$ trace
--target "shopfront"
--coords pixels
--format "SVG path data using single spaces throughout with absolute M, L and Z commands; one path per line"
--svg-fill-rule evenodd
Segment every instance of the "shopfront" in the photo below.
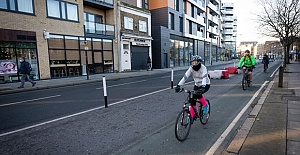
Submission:
M 146 70 L 147 68 L 147 60 L 149 56 L 151 57 L 150 49 L 151 47 L 151 42 L 152 38 L 148 37 L 141 36 L 137 36 L 123 35 L 121 38 L 122 43 L 121 54 L 121 65 L 122 71 L 131 70 Z
M 20 80 L 20 75 L 18 74 L 18 70 L 20 66 L 19 58 L 24 57 L 27 62 L 31 63 L 32 70 L 31 73 L 31 79 L 36 80 L 40 79 L 39 72 L 38 59 L 36 43 L 36 36 L 35 32 L 34 32 L 15 30 L 0 29 L 0 75 L 1 81 L 10 82 L 16 81 Z
M 193 41 L 192 39 L 182 38 L 177 38 L 171 37 L 170 42 L 170 67 L 187 66 L 189 66 L 192 55 L 194 55 L 194 50 Z
M 88 65 L 88 70 L 89 74 L 105 73 L 114 71 L 113 64 L 114 64 L 113 59 L 113 41 L 109 39 L 90 38 L 86 38 L 87 45 L 86 49 L 83 43 L 85 38 L 76 36 L 70 36 L 58 35 L 50 34 L 48 41 L 50 70 L 51 78 L 73 77 L 76 76 L 86 75 L 86 65 Z

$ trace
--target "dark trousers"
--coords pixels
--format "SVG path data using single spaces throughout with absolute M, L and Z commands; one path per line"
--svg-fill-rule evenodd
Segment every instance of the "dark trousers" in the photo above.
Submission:
M 201 99 L 203 96 L 201 95 L 205 93 L 210 89 L 210 85 L 206 85 L 205 88 L 204 92 L 202 94 L 198 95 L 194 94 L 193 96 L 193 100 L 192 105 L 196 105 L 196 101 L 197 99 Z M 198 90 L 202 88 L 195 85 L 194 88 L 194 90 Z
M 21 80 L 21 84 L 20 87 L 24 87 L 24 86 L 26 79 L 31 83 L 33 84 L 34 82 L 35 81 L 31 80 L 28 74 L 22 74 Z

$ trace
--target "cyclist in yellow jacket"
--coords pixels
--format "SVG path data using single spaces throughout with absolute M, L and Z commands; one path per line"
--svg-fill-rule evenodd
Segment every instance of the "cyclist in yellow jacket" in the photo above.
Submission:
M 248 68 L 249 78 L 250 76 L 250 81 L 252 81 L 252 76 L 253 68 L 255 68 L 256 62 L 256 60 L 253 55 L 251 55 L 249 50 L 247 50 L 246 49 L 245 54 L 240 60 L 238 64 L 238 69 L 242 68 L 241 67 L 246 67 L 247 70 Z M 243 68 L 243 74 L 245 71 L 245 69 Z

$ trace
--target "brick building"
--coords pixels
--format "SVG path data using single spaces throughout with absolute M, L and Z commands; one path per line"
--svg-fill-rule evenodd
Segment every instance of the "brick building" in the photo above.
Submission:
M 114 43 L 115 35 L 115 4 L 113 0 L 26 0 L 20 1 L 0 0 L 0 14 L 1 18 L 0 27 L 0 57 L 1 67 L 0 76 L 3 75 L 13 77 L 13 81 L 18 79 L 16 68 L 13 70 L 4 65 L 10 63 L 14 64 L 17 69 L 19 65 L 18 58 L 23 57 L 32 64 L 33 72 L 33 79 L 45 79 L 78 76 L 86 74 L 86 59 L 88 63 L 88 70 L 90 74 L 94 74 L 108 72 L 112 72 L 118 69 L 118 57 L 114 52 L 117 47 Z M 87 40 L 87 46 L 82 45 L 84 40 Z M 87 60 L 85 54 L 87 52 Z

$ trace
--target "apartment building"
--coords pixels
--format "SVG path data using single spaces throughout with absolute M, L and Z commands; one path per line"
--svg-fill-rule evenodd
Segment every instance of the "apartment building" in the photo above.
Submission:
M 118 3 L 118 14 L 117 21 L 118 25 L 117 29 L 120 30 L 118 36 L 120 43 L 119 54 L 120 60 L 119 58 L 120 71 L 137 70 L 147 70 L 147 61 L 148 57 L 152 58 L 152 52 L 151 21 L 151 12 L 148 10 L 149 6 L 148 0 L 119 0 Z
M 236 46 L 237 28 L 237 18 L 234 14 L 234 3 L 222 3 L 222 17 L 223 23 L 222 21 L 223 33 L 223 37 L 222 44 L 224 44 L 225 51 L 226 51 L 224 56 L 225 58 L 229 58 L 234 55 L 236 55 Z
M 220 30 L 221 32 L 220 7 L 221 4 L 219 0 L 149 0 L 149 10 L 151 10 L 152 20 L 152 35 L 153 39 L 152 44 L 153 68 L 165 68 L 182 66 L 186 66 L 190 65 L 191 56 L 197 54 L 202 56 L 205 62 L 219 61 L 220 52 L 222 51 Z
M 117 47 L 115 43 L 115 9 L 116 5 L 113 0 L 20 0 L 0 0 L 0 14 L 1 18 L 0 27 L 0 57 L 1 67 L 0 76 L 5 75 L 10 77 L 14 80 L 18 80 L 17 69 L 20 65 L 18 61 L 19 57 L 25 57 L 32 65 L 33 70 L 32 72 L 34 80 L 41 79 L 60 78 L 78 76 L 84 75 L 88 73 L 93 74 L 109 72 L 114 72 L 114 70 L 118 70 L 118 66 L 115 62 L 118 58 L 115 53 Z

